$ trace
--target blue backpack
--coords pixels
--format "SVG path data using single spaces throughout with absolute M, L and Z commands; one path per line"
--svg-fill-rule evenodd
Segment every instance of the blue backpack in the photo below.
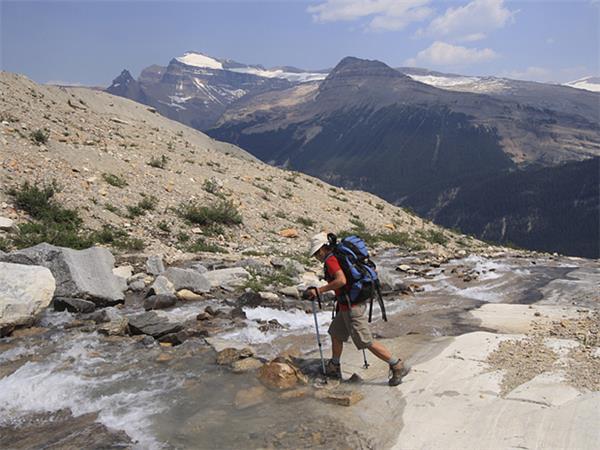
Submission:
M 363 239 L 355 235 L 349 236 L 338 242 L 336 234 L 330 233 L 328 235 L 329 246 L 333 249 L 331 254 L 337 258 L 343 271 L 347 281 L 346 288 L 346 300 L 351 304 L 355 304 L 370 300 L 369 313 L 369 323 L 372 319 L 373 299 L 377 294 L 378 301 L 382 314 L 383 320 L 387 322 L 387 317 L 384 306 L 380 288 L 380 284 L 375 264 L 370 258 L 367 246 Z

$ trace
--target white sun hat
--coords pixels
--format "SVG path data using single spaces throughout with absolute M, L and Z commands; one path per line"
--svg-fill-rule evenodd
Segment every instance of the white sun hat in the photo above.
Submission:
M 315 253 L 323 246 L 328 244 L 328 240 L 327 235 L 324 231 L 315 235 L 311 238 L 310 251 L 309 249 L 310 255 L 310 256 L 314 256 Z

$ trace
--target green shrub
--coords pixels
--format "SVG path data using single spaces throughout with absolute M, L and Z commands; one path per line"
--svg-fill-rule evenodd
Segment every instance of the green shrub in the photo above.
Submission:
M 185 219 L 194 224 L 203 225 L 219 224 L 226 225 L 237 225 L 242 223 L 242 216 L 232 202 L 224 200 L 211 205 L 203 206 L 195 202 L 181 205 L 179 211 L 180 216 Z
M 157 226 L 160 230 L 166 232 L 170 232 L 171 229 L 170 224 L 169 225 L 166 221 L 162 221 L 158 223 Z
M 310 227 L 314 225 L 315 223 L 315 221 L 309 218 L 303 217 L 298 217 L 296 221 L 298 223 L 306 227 Z
M 95 242 L 105 244 L 121 250 L 142 250 L 145 246 L 142 239 L 130 237 L 126 231 L 110 225 L 104 225 L 101 230 L 93 232 L 92 238 Z
M 46 144 L 49 138 L 49 134 L 46 130 L 38 129 L 31 132 L 30 137 L 33 142 L 38 145 Z
M 385 242 L 387 242 L 400 247 L 410 247 L 413 242 L 413 240 L 407 232 L 387 232 L 379 234 L 379 239 Z
M 153 196 L 143 196 L 145 197 L 135 205 L 130 205 L 126 207 L 128 212 L 127 216 L 132 219 L 140 216 L 144 215 L 147 211 L 155 209 L 158 203 L 158 199 Z
M 216 180 L 211 178 L 212 179 L 205 179 L 202 186 L 203 190 L 204 190 L 209 193 L 215 195 L 219 192 L 220 188 L 219 184 Z
M 9 193 L 14 197 L 16 206 L 30 214 L 35 221 L 19 225 L 18 230 L 12 238 L 12 244 L 18 248 L 25 248 L 44 242 L 54 245 L 78 249 L 87 248 L 97 243 L 108 244 L 117 249 L 140 250 L 144 247 L 143 241 L 129 237 L 125 231 L 108 226 L 96 231 L 85 230 L 82 226 L 83 222 L 77 210 L 65 208 L 58 204 L 52 197 L 59 190 L 55 182 L 39 187 L 30 185 L 26 182 L 19 187 L 11 189 Z
M 155 196 L 149 195 L 151 196 L 144 196 L 144 197 L 138 204 L 139 207 L 145 211 L 154 210 L 158 204 L 158 200 Z
M 117 215 L 120 215 L 120 210 L 115 206 L 109 203 L 105 203 L 104 208 L 108 211 L 113 213 Z
M 10 241 L 2 237 L 0 237 L 0 251 L 8 252 L 10 249 Z
M 448 242 L 448 238 L 444 234 L 443 232 L 435 230 L 431 230 L 423 231 L 419 230 L 417 232 L 421 238 L 431 243 L 439 244 L 444 245 Z
M 287 217 L 286 213 L 282 211 L 277 211 L 276 213 L 275 211 L 275 216 L 282 219 L 286 219 Z
M 112 186 L 120 188 L 122 188 L 128 185 L 128 183 L 122 178 L 116 175 L 109 173 L 103 173 L 102 176 L 104 180 L 105 181 Z
M 198 238 L 186 248 L 187 251 L 192 253 L 199 252 L 222 253 L 226 253 L 226 249 L 215 244 L 207 242 L 202 238 Z
M 242 287 L 244 289 L 248 288 L 255 292 L 259 292 L 265 290 L 269 286 L 274 286 L 278 287 L 283 286 L 289 286 L 294 284 L 294 273 L 292 267 L 286 267 L 278 269 L 273 269 L 269 272 L 265 273 L 254 270 L 251 267 L 247 269 L 250 273 L 250 277 Z
M 160 158 L 154 157 L 153 156 L 147 164 L 153 167 L 161 169 L 165 169 L 169 158 L 162 154 Z

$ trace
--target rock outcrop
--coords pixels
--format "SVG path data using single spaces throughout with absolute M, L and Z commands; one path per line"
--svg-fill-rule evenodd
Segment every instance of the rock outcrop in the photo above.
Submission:
M 83 250 L 77 250 L 55 246 L 44 243 L 29 248 L 4 255 L 1 259 L 6 262 L 21 264 L 42 266 L 48 268 L 52 273 L 56 282 L 55 296 L 86 299 L 92 301 L 98 306 L 114 305 L 123 301 L 126 284 L 121 278 L 114 275 L 112 271 L 114 267 L 114 258 L 110 251 L 104 248 L 94 247 Z
M 49 270 L 45 267 L 6 263 L 0 263 L 0 337 L 11 333 L 16 326 L 30 325 L 35 317 L 39 313 L 50 304 L 56 287 L 54 278 Z

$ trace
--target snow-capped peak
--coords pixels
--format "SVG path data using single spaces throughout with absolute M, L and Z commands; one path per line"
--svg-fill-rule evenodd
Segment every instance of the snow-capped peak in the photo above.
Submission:
M 564 84 L 574 88 L 582 89 L 595 92 L 600 92 L 600 77 L 589 76 L 570 82 Z
M 196 52 L 187 52 L 182 56 L 175 59 L 180 62 L 189 66 L 204 68 L 215 69 L 223 69 L 223 64 L 219 61 L 215 59 L 200 53 Z

